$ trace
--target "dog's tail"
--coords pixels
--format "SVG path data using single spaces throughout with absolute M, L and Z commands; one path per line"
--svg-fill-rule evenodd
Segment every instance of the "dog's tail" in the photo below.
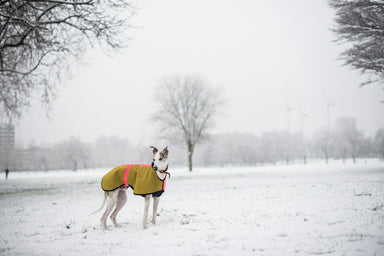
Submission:
M 92 214 L 94 214 L 98 212 L 103 209 L 104 206 L 107 198 L 107 194 L 108 193 L 104 192 L 104 199 L 102 204 L 100 208 L 97 210 L 91 213 Z

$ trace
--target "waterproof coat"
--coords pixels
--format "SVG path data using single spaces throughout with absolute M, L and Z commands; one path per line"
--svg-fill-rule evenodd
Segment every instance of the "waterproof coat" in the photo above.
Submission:
M 116 167 L 107 173 L 102 179 L 101 186 L 104 191 L 111 191 L 116 189 L 122 186 L 130 186 L 133 190 L 134 195 L 144 195 L 156 193 L 160 192 L 161 194 L 165 188 L 165 180 L 160 180 L 151 165 L 122 165 L 117 167 Z

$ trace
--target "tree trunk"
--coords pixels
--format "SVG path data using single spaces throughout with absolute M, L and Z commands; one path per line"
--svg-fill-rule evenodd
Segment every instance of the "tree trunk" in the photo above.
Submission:
M 194 148 L 192 142 L 190 141 L 187 142 L 188 154 L 188 166 L 190 173 L 192 170 L 192 160 L 193 152 Z
M 192 170 L 192 155 L 193 153 L 192 152 L 188 152 L 188 166 L 190 173 Z
M 286 160 L 286 165 L 289 165 L 289 157 L 287 155 L 285 162 Z

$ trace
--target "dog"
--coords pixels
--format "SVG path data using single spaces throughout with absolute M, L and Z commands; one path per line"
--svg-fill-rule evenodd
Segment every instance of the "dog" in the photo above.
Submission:
M 143 196 L 145 200 L 144 214 L 142 222 L 143 229 L 147 228 L 148 211 L 151 197 L 153 200 L 153 207 L 152 224 L 156 224 L 157 211 L 160 199 L 160 197 L 164 192 L 167 174 L 170 178 L 170 174 L 168 171 L 168 146 L 161 151 L 159 151 L 156 147 L 150 146 L 153 150 L 153 160 L 151 165 L 124 165 L 116 167 L 106 174 L 103 177 L 101 184 L 102 188 L 104 191 L 104 199 L 101 207 L 93 213 L 93 214 L 103 209 L 106 202 L 108 203 L 105 211 L 100 220 L 102 227 L 106 230 L 108 229 L 106 222 L 109 215 L 115 227 L 119 226 L 116 221 L 116 218 L 118 213 L 126 203 L 127 199 L 126 191 L 128 187 L 132 188 L 134 194 Z

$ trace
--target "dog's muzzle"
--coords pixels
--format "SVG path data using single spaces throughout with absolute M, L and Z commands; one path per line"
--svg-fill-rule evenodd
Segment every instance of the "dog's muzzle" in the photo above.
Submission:
M 155 165 L 154 167 L 154 163 L 153 161 L 151 165 L 154 171 L 157 171 L 158 169 Z

